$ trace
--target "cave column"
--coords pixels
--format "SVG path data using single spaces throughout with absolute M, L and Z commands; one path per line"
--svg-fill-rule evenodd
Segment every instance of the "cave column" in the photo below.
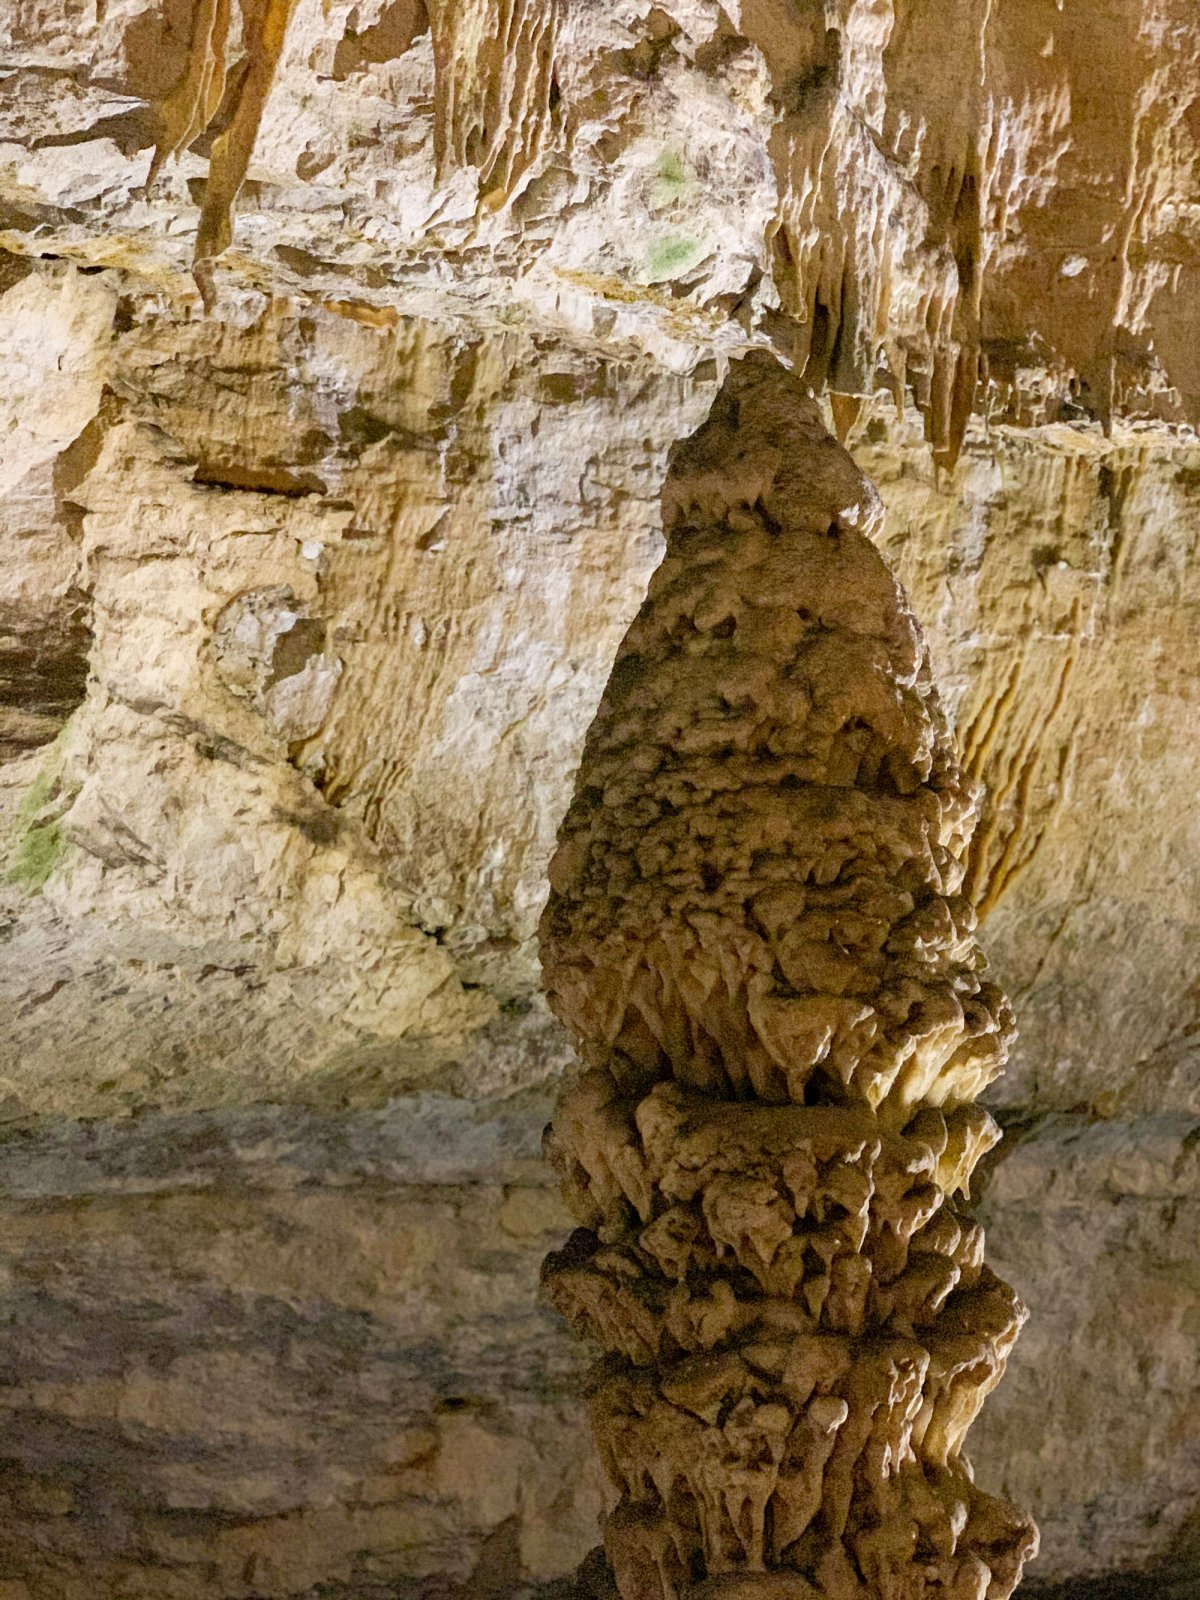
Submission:
M 957 764 L 914 615 L 871 539 L 882 519 L 878 498 L 796 379 L 768 357 L 735 364 L 704 427 L 674 451 L 663 500 L 667 554 L 623 643 L 591 730 L 553 864 L 540 941 L 549 1000 L 576 1039 L 583 1067 L 561 1097 L 548 1143 L 578 1228 L 543 1272 L 549 1300 L 603 1353 L 588 1382 L 590 1413 L 613 1496 L 604 1542 L 623 1600 L 771 1596 L 826 1600 L 1007 1600 L 1037 1539 L 1024 1514 L 975 1488 L 962 1443 L 1025 1318 L 1019 1300 L 984 1264 L 982 1232 L 965 1207 L 971 1170 L 999 1133 L 975 1098 L 1002 1069 L 1013 1031 L 1007 999 L 987 978 L 961 881 L 978 798 Z

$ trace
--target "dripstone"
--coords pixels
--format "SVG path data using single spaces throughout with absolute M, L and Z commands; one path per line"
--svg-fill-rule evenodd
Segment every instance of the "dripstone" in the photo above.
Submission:
M 544 1267 L 546 1294 L 577 1330 L 604 1350 L 588 1385 L 592 1420 L 615 1497 L 604 1538 L 622 1600 L 1007 1600 L 1038 1540 L 1022 1511 L 975 1488 L 962 1444 L 1026 1317 L 1022 1304 L 984 1263 L 982 1233 L 965 1208 L 971 1171 L 999 1134 L 976 1098 L 1002 1069 L 1014 1030 L 1006 997 L 986 979 L 962 875 L 978 797 L 955 760 L 915 617 L 872 541 L 882 516 L 875 491 L 823 424 L 800 382 L 768 357 L 734 365 L 705 426 L 675 451 L 663 497 L 667 554 L 625 639 L 591 730 L 554 862 L 540 942 L 549 1001 L 575 1038 L 584 1068 L 562 1095 L 547 1143 L 578 1229 Z

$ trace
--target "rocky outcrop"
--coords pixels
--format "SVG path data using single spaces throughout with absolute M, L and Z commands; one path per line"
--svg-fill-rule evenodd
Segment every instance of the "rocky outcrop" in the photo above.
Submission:
M 937 0 L 673 0 L 602 7 L 552 0 L 282 0 L 244 7 L 213 0 L 163 8 L 144 0 L 116 9 L 55 1 L 10 7 L 0 26 L 0 246 L 23 258 L 53 253 L 88 268 L 113 267 L 181 304 L 196 303 L 193 267 L 207 302 L 238 315 L 276 293 L 386 326 L 402 311 L 499 330 L 520 323 L 614 350 L 648 350 L 684 370 L 698 349 L 769 342 L 817 384 L 859 398 L 884 385 L 917 398 L 939 460 L 953 462 L 978 399 L 1016 422 L 1130 414 L 1196 420 L 1200 383 L 1189 333 L 1196 311 L 1197 44 L 1190 0 L 1117 0 L 1104 7 L 965 0 L 949 14 Z
M 590 716 L 661 549 L 659 500 L 669 445 L 695 428 L 712 401 L 710 368 L 679 375 L 511 329 L 493 340 L 403 320 L 375 329 L 334 311 L 275 307 L 247 325 L 181 320 L 161 303 L 113 293 L 123 276 L 38 262 L 10 289 L 22 307 L 24 396 L 49 393 L 62 358 L 81 411 L 48 413 L 19 483 L 0 499 L 0 580 L 7 618 L 45 619 L 14 639 L 4 668 L 54 690 L 0 768 L 0 1150 L 37 1153 L 62 1277 L 14 1233 L 29 1287 L 0 1396 L 10 1460 L 54 1485 L 84 1460 L 74 1509 L 23 1498 L 28 1535 L 3 1525 L 38 1596 L 51 1550 L 64 1583 L 114 1494 L 123 1506 L 115 1595 L 163 1600 L 167 1555 L 146 1545 L 148 1518 L 184 1515 L 162 1486 L 140 1356 L 105 1326 L 169 1302 L 195 1265 L 198 1240 L 251 1215 L 259 1179 L 207 1177 L 152 1254 L 142 1249 L 150 1182 L 156 1194 L 189 1188 L 179 1119 L 203 1118 L 207 1139 L 226 1123 L 280 1102 L 369 1117 L 394 1100 L 402 1122 L 419 1087 L 476 1098 L 548 1083 L 570 1049 L 535 1001 L 534 935 L 554 833 Z M 1178 737 L 1196 693 L 1198 445 L 1186 434 L 1120 425 L 1022 430 L 973 422 L 955 474 L 934 473 L 921 418 L 871 401 L 848 434 L 886 509 L 879 547 L 913 598 L 972 777 L 986 783 L 969 880 L 986 903 L 987 950 L 1023 1021 L 1008 1070 L 987 1093 L 1019 1127 L 1038 1130 L 1006 1156 L 983 1205 L 993 1263 L 1031 1305 L 1032 1325 L 971 1436 L 981 1484 L 1029 1507 L 1043 1529 L 1037 1581 L 1162 1570 L 1182 1580 L 1193 1564 L 1190 1119 L 1196 1112 L 1197 809 L 1195 742 Z M 218 1437 L 196 1469 L 190 1587 L 208 1600 L 238 1592 L 224 1565 L 219 1579 L 203 1564 L 212 1529 L 254 1517 L 229 1506 L 223 1488 L 251 1461 L 286 1484 L 288 1453 L 323 1437 L 321 1403 L 298 1374 L 272 1456 L 216 1403 L 230 1346 L 249 1352 L 257 1313 L 251 1286 L 231 1326 L 189 1365 L 201 1316 L 157 1325 L 155 1367 L 203 1372 Z M 527 1470 L 513 1437 L 461 1456 L 447 1501 L 420 1477 L 405 1515 L 454 1535 L 429 1545 L 421 1582 L 466 1581 L 495 1507 L 483 1480 Z M 71 1112 L 129 1120 L 111 1132 L 153 1168 L 117 1204 L 93 1200 L 95 1175 L 57 1198 L 46 1144 Z M 525 1572 L 547 1581 L 571 1568 L 596 1535 L 579 1414 L 546 1424 L 571 1544 Z M 61 1340 L 78 1363 L 82 1325 L 96 1361 L 31 1406 L 30 1353 Z M 483 1315 L 453 1274 L 430 1290 L 445 1312 L 413 1337 L 424 1350 L 449 1339 L 445 1319 Z M 76 1432 L 120 1395 L 127 1448 L 117 1468 Z M 316 1264 L 338 1203 L 291 1217 L 297 1246 Z M 290 739 L 302 685 L 328 687 L 327 719 L 318 734 Z M 278 1594 L 353 1570 L 357 1555 L 281 1569 Z M 523 1259 L 511 1304 L 536 1292 L 535 1257 L 563 1235 L 559 1211 Z M 360 1571 L 398 1571 L 382 1548 L 394 1524 L 384 1513 L 357 1551 Z M 316 1366 L 347 1358 L 337 1320 L 310 1327 Z M 505 1349 L 527 1326 L 508 1312 L 479 1328 L 479 1349 Z M 496 1248 L 496 1198 L 463 1213 L 463 1228 Z M 362 1421 L 358 1391 L 342 1391 L 341 1444 L 353 1454 Z M 308 1181 L 349 1192 L 331 1152 L 313 1164 Z M 479 1401 L 485 1422 L 505 1385 L 518 1382 L 518 1355 Z M 1151 1341 L 1144 1302 L 1173 1330 L 1167 1359 Z M 66 1124 L 63 1140 L 90 1151 L 106 1126 Z M 333 1492 L 307 1476 L 289 1504 L 317 1507 Z M 246 1244 L 246 1272 L 270 1299 L 265 1256 Z M 389 1225 L 363 1234 L 364 1283 Z M 88 1600 L 104 1594 L 95 1558 L 79 1579 Z M 449 1224 L 437 1236 L 445 1253 L 463 1241 Z
M 732 370 L 703 429 L 675 452 L 663 499 L 668 552 L 622 645 L 588 740 L 555 858 L 540 937 L 550 1003 L 577 1039 L 590 1069 L 562 1097 L 549 1145 L 580 1228 L 544 1273 L 550 1300 L 606 1352 L 589 1385 L 591 1416 L 618 1503 L 606 1521 L 605 1541 L 624 1600 L 676 1600 L 679 1595 L 810 1593 L 835 1600 L 939 1593 L 1007 1600 L 1037 1539 L 1016 1508 L 977 1492 L 961 1452 L 965 1434 L 1002 1371 L 1025 1309 L 982 1262 L 982 1235 L 958 1199 L 999 1130 L 974 1100 L 1003 1066 L 1012 1020 L 1003 994 L 981 977 L 971 903 L 960 894 L 975 797 L 953 758 L 914 617 L 870 539 L 879 503 L 792 374 L 754 358 Z

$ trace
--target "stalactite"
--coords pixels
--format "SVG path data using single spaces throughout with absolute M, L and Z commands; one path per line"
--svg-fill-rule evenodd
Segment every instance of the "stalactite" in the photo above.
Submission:
M 1025 1317 L 1019 1301 L 983 1264 L 981 1231 L 963 1205 L 972 1168 L 999 1135 L 975 1097 L 1002 1068 L 1013 1026 L 1005 996 L 984 978 L 962 879 L 977 795 L 954 761 L 915 618 L 870 539 L 880 503 L 794 377 L 764 356 L 734 368 L 705 427 L 675 451 L 663 500 L 668 553 L 623 644 L 585 749 L 574 798 L 561 831 L 540 935 L 548 996 L 577 1041 L 586 1068 L 561 1099 L 547 1144 L 580 1227 L 544 1268 L 548 1298 L 604 1352 L 589 1381 L 592 1420 L 616 1499 L 604 1537 L 623 1599 L 1005 1600 L 1037 1540 L 1026 1516 L 975 1488 L 961 1444 Z
M 247 63 L 233 98 L 228 123 L 213 141 L 193 256 L 193 272 L 206 307 L 211 309 L 215 296 L 213 264 L 232 242 L 234 205 L 244 180 L 296 0 L 262 0 L 262 5 L 242 8 Z M 232 0 L 202 0 L 197 8 L 185 71 L 158 108 L 158 134 L 147 182 L 149 188 L 169 158 L 177 156 L 211 126 L 224 98 L 228 69 L 227 53 Z
M 869 140 L 840 95 L 841 37 L 831 28 L 825 38 L 824 53 L 809 69 L 814 88 L 781 119 L 772 140 L 773 159 L 780 178 L 779 210 L 772 229 L 781 302 L 795 320 L 793 362 L 812 387 L 865 398 L 876 390 L 881 358 L 892 360 L 888 339 L 892 292 L 895 215 L 877 200 L 873 153 Z M 930 263 L 935 273 L 944 263 Z
M 227 66 L 226 54 L 231 15 L 231 0 L 200 0 L 195 13 L 192 35 L 184 71 L 175 86 L 157 107 L 158 125 L 156 144 L 147 180 L 148 189 L 153 184 L 167 159 L 177 156 L 201 134 L 215 115 L 224 93 Z
M 236 94 L 228 127 L 214 139 L 194 251 L 194 274 L 206 306 L 211 308 L 214 297 L 212 263 L 227 249 L 233 238 L 233 206 L 244 180 L 296 0 L 265 0 L 252 19 L 246 18 L 249 63 Z

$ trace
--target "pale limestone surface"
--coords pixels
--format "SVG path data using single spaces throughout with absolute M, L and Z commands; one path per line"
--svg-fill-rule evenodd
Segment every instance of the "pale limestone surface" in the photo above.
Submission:
M 371 1105 L 423 1082 L 478 1096 L 556 1077 L 570 1052 L 536 1003 L 531 944 L 546 864 L 588 718 L 661 545 L 656 508 L 668 446 L 708 408 L 713 376 L 679 377 L 509 336 L 471 352 L 451 336 L 375 330 L 326 312 L 241 328 L 147 318 L 103 341 L 112 390 L 78 445 L 29 472 L 3 502 L 8 677 L 20 715 L 3 776 L 10 872 L 31 832 L 92 795 L 50 851 L 50 877 L 5 884 L 3 1111 L 6 1117 L 248 1104 L 261 1099 Z M 953 716 L 965 728 L 991 703 L 1002 710 L 972 769 L 1006 795 L 993 863 L 1014 820 L 1031 864 L 1006 882 L 983 922 L 996 974 L 1017 996 L 1024 1029 L 1000 1092 L 1014 1113 L 1085 1106 L 1129 1123 L 1136 1160 L 1151 1111 L 1195 1112 L 1196 743 L 1178 732 L 1195 702 L 1196 445 L 1156 431 L 973 429 L 955 475 L 935 474 L 917 419 L 880 404 L 864 412 L 850 438 L 888 508 L 881 544 L 914 597 Z M 999 1263 L 1039 1318 L 1049 1306 L 1081 1329 L 1064 1364 L 1038 1339 L 1051 1390 L 1035 1388 L 1021 1345 L 978 1435 L 996 1487 L 1031 1507 L 1047 1529 L 1037 1570 L 1048 1579 L 1191 1559 L 1184 1529 L 1196 1503 L 1185 1407 L 1196 1381 L 1188 1343 L 1169 1382 L 1153 1383 L 1140 1320 L 1112 1313 L 1114 1284 L 1146 1293 L 1191 1234 L 1156 1200 L 1129 1203 L 1137 1231 L 1108 1238 L 1102 1164 L 1067 1214 L 1029 1203 L 1000 1225 Z M 263 660 L 299 628 L 305 652 L 282 658 L 284 685 L 319 657 L 336 663 L 325 728 L 288 749 L 287 706 Z M 595 1538 L 594 1481 L 576 1444 L 547 1445 L 571 1493 L 570 1552 L 524 1570 L 540 1580 L 569 1569 Z M 1129 1448 L 1075 1452 L 1099 1357 L 1123 1377 L 1105 1394 L 1104 1439 L 1129 1426 Z M 53 1477 L 82 1447 L 48 1398 L 37 1461 Z M 1086 1275 L 1065 1310 L 1050 1244 L 1069 1214 Z M 496 1527 L 472 1507 L 510 1455 L 472 1477 L 468 1450 L 453 1527 Z M 356 888 L 349 922 L 311 904 L 327 872 Z M 354 777 L 332 806 L 311 781 L 319 761 Z M 437 1282 L 445 1318 L 474 1315 L 453 1274 Z M 1171 1317 L 1188 1318 L 1196 1287 L 1172 1266 Z M 396 653 L 425 662 L 421 697 L 404 695 Z M 412 549 L 447 510 L 459 520 L 443 549 Z M 199 1544 L 213 1533 L 220 1495 L 199 1491 Z M 160 1270 L 163 1296 L 190 1237 L 182 1227 Z M 434 394 L 413 410 L 414 343 Z M 502 375 L 461 415 L 479 364 Z M 121 1482 L 154 1481 L 140 1448 L 121 1469 Z M 1030 1149 L 1035 1197 L 1059 1158 Z M 534 1293 L 534 1257 L 562 1234 L 559 1221 L 525 1263 L 522 1292 Z M 343 1226 L 311 1216 L 311 1252 Z M 223 1579 L 198 1576 L 190 1592 L 221 1596 Z M 382 515 L 405 559 L 388 567 Z M 38 267 L 50 303 L 64 268 Z M 1035 1281 L 1022 1274 L 1020 1237 L 1037 1260 Z M 181 1357 L 195 1338 L 181 1321 L 171 1336 Z M 102 1444 L 89 1481 L 110 1482 Z M 364 1550 L 388 1544 L 387 1531 L 363 1533 Z M 371 905 L 390 931 L 373 944 Z M 173 1130 L 158 1157 L 171 1170 Z M 365 1426 L 348 1407 L 347 1438 Z M 118 1225 L 138 1233 L 133 1204 Z
M 10 939 L 0 1036 L 21 1067 L 14 1105 L 28 1112 L 192 1103 L 329 1089 L 378 1095 L 457 1060 L 495 1004 L 521 1009 L 537 988 L 532 942 L 552 839 L 608 664 L 661 549 L 657 505 L 668 447 L 709 405 L 711 378 L 682 378 L 508 335 L 466 343 L 413 323 L 401 336 L 330 315 L 270 317 L 248 329 L 148 319 L 102 343 L 114 382 L 94 422 L 59 460 L 32 469 L 0 504 L 11 762 L 0 769 L 10 864 L 19 858 L 35 814 L 61 833 L 42 892 L 6 885 Z M 850 437 L 886 502 L 882 546 L 914 597 L 953 716 L 976 733 L 971 769 L 993 789 L 997 826 L 976 870 L 996 973 L 1019 997 L 1025 1028 L 1001 1094 L 1011 1101 L 1126 1112 L 1193 1106 L 1198 813 L 1195 742 L 1171 731 L 1195 700 L 1197 445 L 1153 430 L 974 432 L 954 478 L 935 474 L 916 427 L 878 404 Z M 39 268 L 47 305 L 59 303 L 63 267 Z M 529 1069 L 535 1075 L 563 1054 L 548 1036 Z M 337 888 L 349 874 L 362 885 L 350 906 Z M 469 1073 L 497 1071 L 490 1043 Z M 1090 926 L 1100 934 L 1086 964 L 1077 955 Z M 82 700 L 60 745 L 44 744 Z
M 1081 401 L 1095 415 L 1132 405 L 1158 415 L 1194 415 L 1200 385 L 1188 323 L 1196 307 L 1196 99 L 1200 57 L 1189 0 L 1116 0 L 1103 6 L 974 0 L 950 8 L 924 0 L 829 0 L 588 4 L 582 0 L 265 0 L 242 14 L 222 0 L 99 7 L 84 0 L 19 1 L 3 16 L 0 163 L 5 248 L 129 269 L 172 297 L 188 297 L 187 267 L 195 255 L 204 294 L 246 308 L 276 288 L 390 321 L 398 309 L 498 323 L 525 322 L 572 337 L 650 350 L 686 370 L 698 345 L 770 340 L 848 395 L 912 378 L 929 406 L 933 443 L 954 454 L 983 357 L 1002 401 L 1022 415 Z M 229 205 L 245 174 L 235 229 Z

